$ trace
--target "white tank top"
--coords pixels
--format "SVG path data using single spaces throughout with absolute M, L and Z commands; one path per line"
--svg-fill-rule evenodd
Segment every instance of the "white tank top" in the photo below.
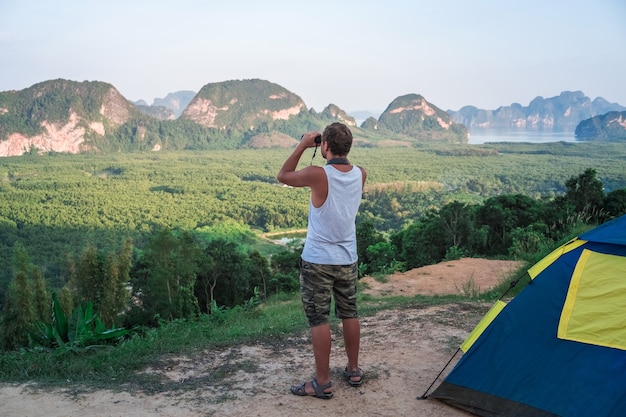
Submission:
M 309 209 L 307 234 L 303 251 L 301 256 L 303 260 L 313 263 L 331 265 L 349 265 L 357 262 L 357 249 L 355 219 L 362 199 L 362 172 L 360 168 L 354 165 L 349 172 L 338 171 L 333 165 L 324 165 L 324 169 L 326 173 L 328 182 L 328 195 L 323 205 L 317 209 L 310 201 Z

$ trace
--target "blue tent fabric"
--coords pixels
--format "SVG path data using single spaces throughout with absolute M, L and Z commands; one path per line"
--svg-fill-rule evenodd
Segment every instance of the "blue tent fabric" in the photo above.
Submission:
M 573 271 L 583 250 L 626 257 L 626 215 L 579 236 L 587 242 L 573 250 L 564 253 L 545 269 L 501 311 L 459 361 L 444 381 L 430 396 L 479 415 L 493 417 L 499 416 L 576 417 L 585 416 L 602 417 L 626 415 L 626 351 L 557 338 L 557 329 Z M 623 326 L 626 332 L 626 316 Z
M 626 246 L 626 216 L 621 216 L 603 224 L 579 236 L 580 239 L 595 242 L 619 245 Z

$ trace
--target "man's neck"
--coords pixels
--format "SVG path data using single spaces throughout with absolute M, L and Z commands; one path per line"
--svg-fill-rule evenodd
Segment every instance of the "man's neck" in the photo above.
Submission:
M 350 163 L 346 157 L 336 157 L 327 160 L 327 164 L 346 165 L 350 165 Z
M 326 156 L 327 164 L 340 165 L 350 165 L 347 155 L 335 155 L 329 152 L 328 152 Z

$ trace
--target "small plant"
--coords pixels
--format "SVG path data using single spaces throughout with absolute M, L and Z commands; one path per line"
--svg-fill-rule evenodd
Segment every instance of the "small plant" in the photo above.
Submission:
M 253 296 L 248 300 L 244 303 L 243 307 L 244 309 L 251 310 L 260 305 L 261 302 L 260 297 L 259 288 L 255 286 L 253 290 Z
M 388 274 L 385 272 L 374 272 L 376 273 L 372 273 L 371 276 L 374 280 L 381 283 L 385 283 L 388 282 Z
M 481 292 L 480 293 L 480 288 L 477 284 L 472 274 L 467 281 L 463 283 L 460 289 L 457 286 L 457 290 L 461 293 L 460 294 L 466 297 L 475 299 L 479 297 Z
M 226 306 L 218 306 L 215 300 L 212 300 L 211 303 L 210 318 L 213 322 L 218 323 L 224 323 L 228 315 L 228 310 Z
M 458 260 L 465 256 L 465 255 L 464 251 L 456 246 L 452 246 L 447 249 L 444 259 L 445 261 Z
M 406 271 L 406 263 L 395 259 L 392 259 L 388 265 L 385 265 L 380 269 L 372 274 L 377 281 L 382 282 L 387 282 L 387 276 L 391 275 L 397 272 L 401 272 Z
M 365 276 L 368 268 L 368 264 L 361 262 L 358 266 L 358 277 L 359 279 Z
M 119 339 L 129 333 L 127 329 L 121 328 L 115 328 L 109 329 L 103 324 L 94 311 L 92 301 L 76 307 L 68 318 L 63 311 L 55 293 L 52 293 L 52 324 L 36 322 L 37 332 L 31 336 L 31 346 L 35 348 L 56 349 L 79 352 L 103 346 L 102 342 Z

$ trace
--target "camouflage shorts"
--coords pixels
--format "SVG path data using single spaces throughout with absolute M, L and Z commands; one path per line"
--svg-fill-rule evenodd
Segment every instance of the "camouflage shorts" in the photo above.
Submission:
M 331 294 L 334 299 L 335 305 L 335 314 L 338 319 L 354 318 L 358 317 L 356 305 L 356 284 L 358 276 L 357 264 L 347 265 L 327 265 L 311 263 L 301 260 L 300 279 L 302 303 L 310 327 L 328 323 L 329 319 L 331 300 Z

